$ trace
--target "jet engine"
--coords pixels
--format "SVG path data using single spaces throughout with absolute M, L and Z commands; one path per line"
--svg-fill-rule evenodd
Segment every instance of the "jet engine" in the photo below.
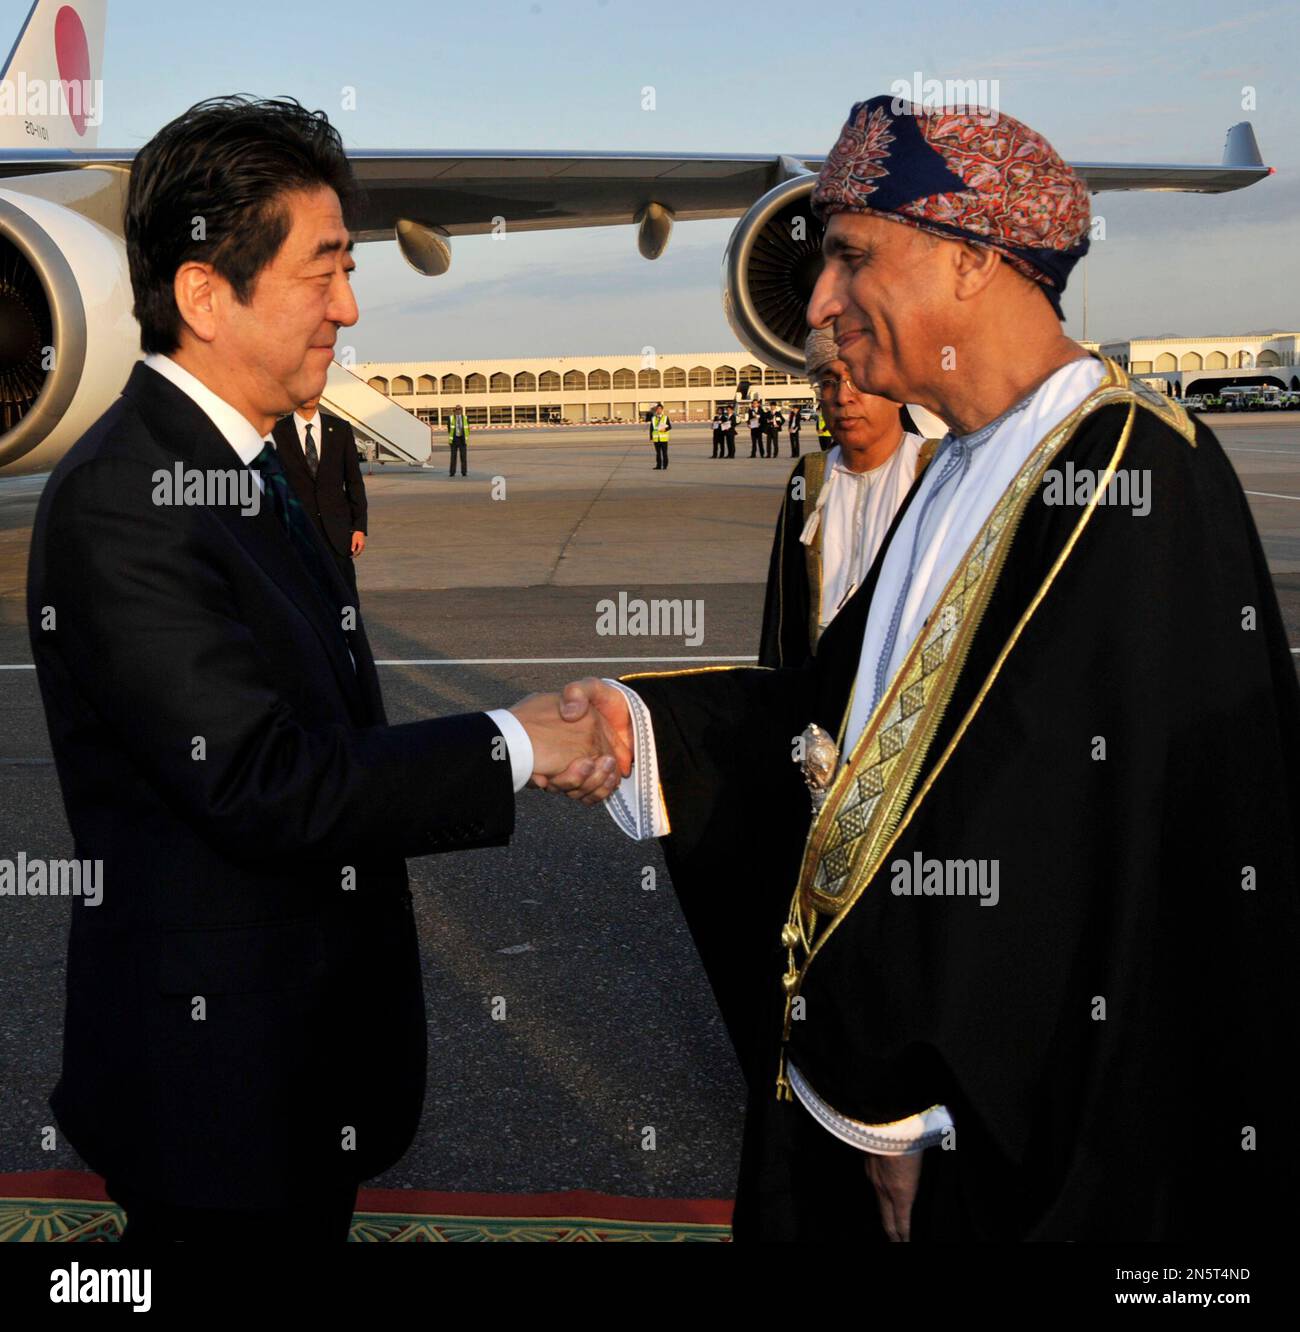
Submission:
M 139 328 L 131 312 L 132 300 L 124 241 L 77 209 L 13 188 L 0 189 L 0 466 L 8 474 L 46 470 L 93 423 L 122 387 L 139 352 Z
M 765 193 L 739 221 L 728 242 L 723 261 L 723 306 L 734 334 L 763 364 L 803 377 L 804 371 L 805 311 L 822 266 L 821 246 L 824 229 L 808 207 L 817 176 L 801 172 Z

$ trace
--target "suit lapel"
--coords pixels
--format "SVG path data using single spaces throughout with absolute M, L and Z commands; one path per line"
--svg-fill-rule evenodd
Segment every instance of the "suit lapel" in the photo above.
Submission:
M 315 630 L 354 716 L 362 701 L 358 675 L 352 666 L 336 608 L 328 607 L 322 592 L 268 503 L 262 502 L 256 514 L 244 515 L 237 505 L 207 505 L 209 511 L 275 583 Z M 204 470 L 226 470 L 243 465 L 210 418 L 188 395 L 141 362 L 134 369 L 123 392 L 139 410 L 154 437 L 187 466 Z M 351 598 L 327 553 L 321 552 L 327 574 L 336 579 L 339 604 L 345 604 Z M 358 638 L 364 637 L 358 623 Z
M 277 451 L 282 465 L 298 490 L 300 482 L 310 487 L 313 482 L 297 431 L 296 423 L 292 414 L 277 422 L 271 434 L 277 445 Z

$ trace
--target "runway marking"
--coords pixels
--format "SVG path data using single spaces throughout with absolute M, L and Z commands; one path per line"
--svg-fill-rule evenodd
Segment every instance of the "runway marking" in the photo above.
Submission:
M 1246 489 L 1245 494 L 1261 497 L 1277 498 L 1295 500 L 1300 500 L 1300 496 L 1287 494 L 1282 494 L 1267 492 L 1258 492 Z
M 1255 453 L 1271 454 L 1294 457 L 1297 457 L 1296 450 L 1291 449 L 1283 450 L 1278 450 L 1245 446 L 1240 446 L 1224 445 L 1224 449 L 1235 451 L 1243 451 Z

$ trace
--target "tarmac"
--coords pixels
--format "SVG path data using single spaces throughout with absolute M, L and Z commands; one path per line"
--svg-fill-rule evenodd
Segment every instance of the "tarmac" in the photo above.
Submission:
M 510 847 L 411 860 L 431 1044 L 424 1118 L 413 1147 L 375 1186 L 487 1192 L 535 1192 L 580 1188 L 644 1197 L 729 1197 L 734 1189 L 744 1099 L 741 1079 L 655 842 L 630 842 L 603 811 L 528 790 L 518 799 L 516 835 Z M 742 433 L 734 460 L 711 460 L 708 429 L 675 427 L 668 471 L 656 473 L 645 429 L 636 426 L 472 433 L 467 477 L 448 478 L 446 446 L 437 446 L 433 467 L 373 466 L 367 476 L 371 535 L 357 566 L 361 603 L 392 722 L 498 706 L 580 676 L 754 659 L 775 516 L 792 459 L 752 460 Z M 61 1137 L 46 1151 L 41 1136 L 53 1120 L 46 1101 L 59 1069 L 68 901 L 6 897 L 0 910 L 0 1172 L 84 1167 Z M 31 520 L 44 478 L 0 478 L 0 856 L 55 857 L 73 855 L 28 644 L 23 594 Z M 1293 650 L 1300 646 L 1300 412 L 1208 417 L 1237 469 L 1263 540 Z M 694 602 L 702 615 L 702 633 L 633 637 L 601 634 L 601 603 L 620 595 Z M 506 1020 L 493 1020 L 493 997 L 506 997 Z M 718 891 L 744 893 L 745 884 L 719 884 Z

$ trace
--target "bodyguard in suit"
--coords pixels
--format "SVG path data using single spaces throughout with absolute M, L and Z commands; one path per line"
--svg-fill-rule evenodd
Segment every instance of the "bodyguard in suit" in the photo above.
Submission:
M 617 782 L 616 749 L 593 716 L 550 695 L 531 695 L 508 709 L 388 725 L 369 642 L 351 597 L 266 438 L 278 416 L 322 392 L 339 328 L 357 321 L 347 216 L 354 182 L 339 136 L 325 117 L 288 100 L 221 98 L 192 107 L 141 148 L 129 178 L 124 234 L 144 358 L 118 399 L 56 466 L 44 489 L 33 526 L 28 595 L 30 641 L 76 857 L 102 862 L 102 900 L 72 905 L 62 1074 L 50 1100 L 59 1128 L 127 1212 L 126 1240 L 346 1239 L 358 1182 L 392 1166 L 409 1146 L 421 1114 L 426 1064 L 425 1012 L 406 856 L 507 843 L 513 828 L 515 793 L 530 781 L 590 802 Z
M 355 597 L 357 588 L 354 561 L 364 550 L 367 530 L 367 502 L 352 425 L 342 419 L 319 410 L 319 398 L 303 404 L 294 412 L 277 423 L 272 433 L 279 458 L 296 495 Z
M 723 438 L 725 449 L 724 457 L 734 459 L 737 425 L 735 411 L 730 407 L 724 407 L 723 412 Z
M 772 457 L 776 455 L 775 410 L 765 402 L 761 402 L 759 411 L 760 457 Z

